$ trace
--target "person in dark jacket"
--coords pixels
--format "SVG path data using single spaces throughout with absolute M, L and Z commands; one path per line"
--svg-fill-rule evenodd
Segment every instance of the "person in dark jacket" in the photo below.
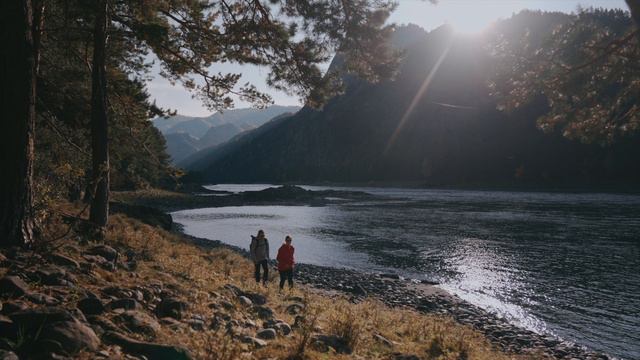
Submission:
M 268 279 L 268 271 L 269 249 L 269 244 L 263 230 L 259 230 L 257 236 L 251 236 L 250 253 L 252 261 L 253 260 L 255 268 L 255 277 L 256 283 L 260 283 L 260 269 L 262 266 L 263 272 L 263 284 L 266 286 Z
M 277 266 L 280 276 L 280 282 L 279 286 L 282 290 L 286 281 L 284 280 L 288 281 L 289 288 L 293 288 L 293 279 L 294 257 L 294 247 L 291 245 L 292 241 L 292 237 L 287 235 L 285 238 L 285 243 L 279 248 L 276 260 L 278 262 Z

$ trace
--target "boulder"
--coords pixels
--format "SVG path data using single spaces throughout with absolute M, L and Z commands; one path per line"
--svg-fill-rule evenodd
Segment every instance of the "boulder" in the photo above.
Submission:
M 238 299 L 241 305 L 246 306 L 244 307 L 248 307 L 252 305 L 253 305 L 253 303 L 248 297 L 244 296 L 240 296 Z
M 102 294 L 113 297 L 118 298 L 130 298 L 133 296 L 133 292 L 129 289 L 115 286 L 108 286 L 110 287 L 105 287 L 100 290 Z
M 243 292 L 240 296 L 243 296 L 251 300 L 251 302 L 257 305 L 263 305 L 267 303 L 267 299 L 265 296 L 258 293 L 247 292 Z
M 287 335 L 289 335 L 292 331 L 292 329 L 290 325 L 284 322 L 280 322 L 276 324 L 275 323 L 274 327 L 277 331 L 279 333 L 286 336 Z
M 264 320 L 273 318 L 274 315 L 273 310 L 266 306 L 255 306 L 254 305 L 253 310 L 257 315 L 259 318 Z
M 175 298 L 171 297 L 166 297 L 158 304 L 155 310 L 157 317 L 171 317 L 179 320 L 183 317 L 183 312 L 188 308 L 188 304 L 185 302 Z
M 113 320 L 131 332 L 138 333 L 143 333 L 148 335 L 153 336 L 160 330 L 160 325 L 155 319 L 148 315 L 142 312 L 133 310 L 128 310 L 121 314 L 117 315 Z
M 61 254 L 53 253 L 48 256 L 50 261 L 55 264 L 62 266 L 64 266 L 75 269 L 80 269 L 80 265 L 76 260 L 69 257 Z
M 34 340 L 34 348 L 39 351 L 61 353 L 72 355 L 86 349 L 94 352 L 99 347 L 100 341 L 93 330 L 89 327 L 75 318 L 69 311 L 59 308 L 49 307 L 47 308 L 31 309 L 11 314 L 10 317 L 17 328 L 21 330 L 23 336 Z
M 262 348 L 267 346 L 267 342 L 263 340 L 253 337 L 249 336 L 245 336 L 241 338 L 241 342 L 252 345 L 253 346 L 257 348 Z
M 14 301 L 10 301 L 3 303 L 1 313 L 7 315 L 20 311 L 22 311 L 27 309 L 30 307 L 24 301 L 16 300 Z
M 231 310 L 235 309 L 235 305 L 230 302 L 225 300 L 221 300 L 223 301 L 220 301 L 220 305 L 225 309 L 227 310 Z
M 62 286 L 71 286 L 75 281 L 75 279 L 63 269 L 55 266 L 48 266 L 39 269 L 34 272 L 33 276 L 35 280 L 45 285 Z
M 267 328 L 261 330 L 256 333 L 256 337 L 267 340 L 275 339 L 277 335 L 276 330 L 271 328 Z
M 32 303 L 45 305 L 50 306 L 55 306 L 57 305 L 61 302 L 55 298 L 52 297 L 45 294 L 39 293 L 30 293 L 25 296 L 28 300 L 32 302 Z
M 86 253 L 90 255 L 96 255 L 102 257 L 108 261 L 113 262 L 117 261 L 119 255 L 118 251 L 111 247 L 107 245 L 97 245 L 87 250 Z
M 110 331 L 110 332 L 105 333 L 104 338 L 110 342 L 121 347 L 126 352 L 136 356 L 141 355 L 153 360 L 191 360 L 192 358 L 187 349 L 179 346 L 175 346 L 146 342 L 140 341 L 129 338 L 119 333 Z
M 29 286 L 20 278 L 16 276 L 6 276 L 0 279 L 0 296 L 6 296 L 4 297 L 14 298 L 19 297 L 29 292 Z
M 80 309 L 86 316 L 91 315 L 100 315 L 105 311 L 105 307 L 103 303 L 100 299 L 92 297 L 87 297 L 80 300 L 77 304 L 78 309 Z
M 141 308 L 140 304 L 134 299 L 130 298 L 125 298 L 121 299 L 118 299 L 113 301 L 108 304 L 108 308 L 113 309 L 138 310 L 137 309 Z

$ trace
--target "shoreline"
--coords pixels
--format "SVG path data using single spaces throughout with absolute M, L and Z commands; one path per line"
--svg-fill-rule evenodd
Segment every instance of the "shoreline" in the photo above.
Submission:
M 460 324 L 467 325 L 481 332 L 493 346 L 504 351 L 520 354 L 534 354 L 559 359 L 616 359 L 610 356 L 567 341 L 563 341 L 550 335 L 539 334 L 513 324 L 440 288 L 435 284 L 416 283 L 393 274 L 369 273 L 343 268 L 337 268 L 308 264 L 296 264 L 295 282 L 326 292 L 338 292 L 349 297 L 350 301 L 356 303 L 371 297 L 393 308 L 409 308 L 425 314 L 448 316 Z M 181 226 L 175 226 L 171 231 L 201 247 L 208 248 L 223 247 L 234 251 L 248 258 L 248 250 L 227 244 L 219 240 L 213 240 L 191 236 L 183 232 Z M 272 259 L 272 265 L 276 264 Z
M 640 195 L 640 188 L 626 184 L 617 184 L 585 186 L 565 185 L 542 185 L 520 184 L 499 184 L 495 185 L 481 184 L 451 185 L 427 184 L 418 181 L 412 182 L 305 182 L 290 182 L 274 183 L 270 182 L 258 183 L 243 183 L 247 185 L 258 184 L 281 186 L 307 186 L 328 187 L 351 188 L 388 188 L 424 190 L 441 190 L 446 191 L 450 190 L 467 191 L 510 192 L 543 193 L 594 194 L 599 194 Z M 203 188 L 208 192 L 215 192 L 218 190 L 210 190 L 203 187 L 217 184 L 192 184 L 190 187 L 198 186 Z
M 417 284 L 407 280 L 400 280 L 397 275 L 369 273 L 360 272 L 356 270 L 335 268 L 308 264 L 297 264 L 296 281 L 323 291 L 334 292 L 336 291 L 351 297 L 352 301 L 357 302 L 369 296 L 390 306 L 410 308 L 423 313 L 449 316 L 459 323 L 468 325 L 482 333 L 496 348 L 521 354 L 532 354 L 561 359 L 614 359 L 616 358 L 567 341 L 563 341 L 551 335 L 541 335 L 515 325 L 436 286 L 425 284 Z M 325 192 L 309 191 L 305 190 L 300 193 L 291 186 L 277 190 L 247 192 L 252 198 L 240 195 L 230 197 L 228 202 L 196 195 L 192 193 L 180 193 L 184 197 L 178 206 L 172 203 L 173 196 L 159 198 L 152 194 L 130 197 L 126 203 L 134 208 L 143 205 L 144 208 L 153 210 L 155 218 L 159 213 L 170 218 L 170 214 L 164 213 L 178 210 L 201 208 L 203 200 L 214 207 L 225 206 L 260 205 L 299 205 L 310 202 L 314 205 L 326 205 L 318 201 L 318 196 L 326 196 Z M 220 241 L 195 237 L 184 233 L 180 224 L 173 223 L 170 227 L 172 232 L 199 246 L 209 248 L 222 247 L 230 249 L 248 258 L 247 250 Z M 349 197 L 358 198 L 363 195 L 356 191 L 345 192 Z M 260 192 L 270 194 L 267 198 L 260 196 Z M 246 203 L 242 200 L 251 200 Z

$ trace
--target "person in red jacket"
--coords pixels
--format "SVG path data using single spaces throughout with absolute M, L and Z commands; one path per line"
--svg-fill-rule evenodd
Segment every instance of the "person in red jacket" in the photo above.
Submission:
M 289 288 L 293 288 L 293 279 L 294 257 L 294 248 L 291 244 L 292 240 L 291 236 L 287 235 L 285 238 L 285 243 L 279 248 L 276 259 L 278 263 L 277 266 L 280 276 L 280 289 L 283 289 L 285 283 L 285 279 L 287 282 L 288 280 Z

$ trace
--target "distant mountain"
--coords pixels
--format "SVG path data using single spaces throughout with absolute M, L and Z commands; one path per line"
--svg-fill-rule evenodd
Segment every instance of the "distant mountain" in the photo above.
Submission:
M 286 113 L 275 117 L 263 125 L 257 128 L 239 134 L 222 144 L 205 148 L 185 158 L 176 164 L 182 168 L 205 168 L 210 162 L 214 162 L 223 157 L 227 154 L 232 153 L 247 146 L 255 139 L 274 128 L 276 128 L 284 121 L 295 114 L 290 113 Z
M 299 107 L 274 105 L 263 109 L 256 109 L 252 108 L 229 110 L 206 117 L 193 117 L 178 115 L 167 118 L 157 118 L 153 120 L 153 124 L 165 137 L 167 145 L 167 151 L 173 160 L 174 164 L 194 153 L 205 148 L 218 145 L 245 131 L 253 129 L 260 126 L 269 120 L 284 113 L 294 113 L 300 109 Z
M 557 25 L 570 20 L 570 15 L 558 13 L 524 12 L 496 25 L 492 33 L 472 37 L 456 36 L 447 26 L 427 33 L 414 26 L 398 29 L 393 42 L 406 51 L 396 80 L 373 85 L 349 77 L 346 93 L 333 99 L 321 111 L 305 108 L 291 116 L 281 118 L 220 145 L 189 157 L 180 163 L 202 182 L 317 182 L 322 181 L 345 182 L 417 182 L 427 185 L 482 185 L 585 186 L 609 183 L 636 183 L 640 178 L 640 141 L 629 140 L 610 147 L 580 144 L 569 140 L 556 133 L 546 134 L 537 129 L 536 119 L 548 110 L 545 98 L 511 115 L 499 112 L 488 88 L 489 77 L 494 69 L 489 50 L 490 39 L 501 36 L 516 40 L 526 35 L 541 42 Z
M 176 163 L 182 160 L 197 151 L 199 150 L 197 145 L 198 139 L 195 138 L 186 133 L 173 133 L 171 134 L 164 135 L 165 137 L 167 152 L 170 155 L 173 162 Z
M 199 149 L 203 149 L 208 147 L 215 146 L 227 141 L 244 130 L 232 123 L 227 123 L 220 125 L 214 126 L 209 128 L 203 137 L 198 140 L 197 144 Z
M 153 120 L 153 124 L 164 134 L 181 132 L 185 132 L 198 139 L 202 137 L 210 127 L 231 123 L 241 129 L 246 130 L 257 127 L 274 117 L 284 113 L 293 113 L 299 110 L 301 107 L 293 106 L 287 106 L 273 105 L 263 109 L 246 108 L 229 110 L 215 113 L 207 117 L 193 117 L 178 115 L 166 118 L 159 117 Z

